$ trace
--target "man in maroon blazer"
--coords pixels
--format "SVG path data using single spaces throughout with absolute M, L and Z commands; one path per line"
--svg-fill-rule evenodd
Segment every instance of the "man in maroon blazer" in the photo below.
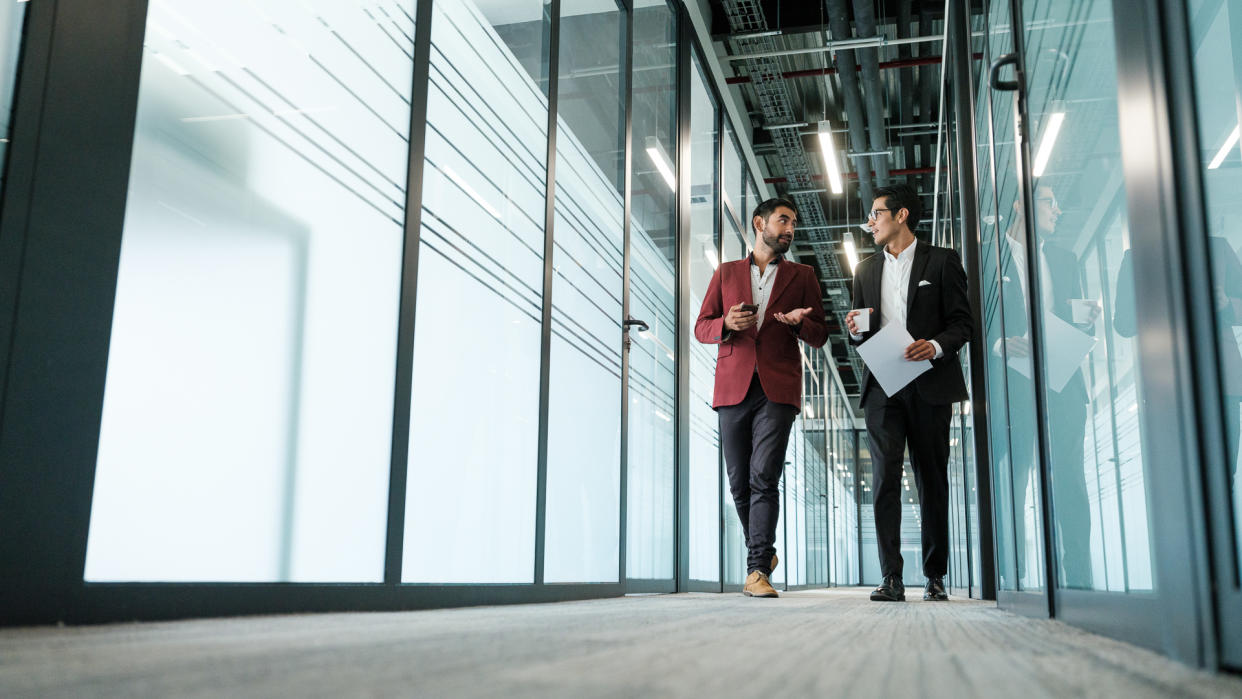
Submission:
M 695 328 L 696 338 L 702 343 L 719 344 L 713 404 L 719 415 L 721 443 L 732 493 L 748 546 L 748 575 L 743 590 L 747 596 L 777 597 L 768 579 L 776 565 L 775 530 L 779 512 L 778 487 L 790 432 L 801 406 L 802 368 L 798 339 L 821 348 L 828 338 L 820 286 L 811 267 L 783 258 L 792 243 L 797 217 L 795 204 L 780 198 L 762 202 L 751 217 L 756 241 L 753 253 L 744 259 L 721 264 L 710 281 Z

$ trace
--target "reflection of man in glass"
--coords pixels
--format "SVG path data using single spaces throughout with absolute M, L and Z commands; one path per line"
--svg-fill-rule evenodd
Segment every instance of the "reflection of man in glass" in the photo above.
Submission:
M 1071 588 L 1089 588 L 1093 585 L 1090 553 L 1091 519 L 1088 501 L 1084 457 L 1088 399 L 1086 384 L 1079 364 L 1059 391 L 1045 380 L 1046 420 L 1052 454 L 1051 475 L 1053 508 L 1059 564 L 1064 585 Z M 1032 246 L 1028 244 L 1024 217 L 1019 203 L 1015 203 L 1015 217 L 1002 243 L 1002 259 L 1007 259 L 1001 282 L 1003 299 L 1008 391 L 1012 407 L 1034 406 L 1034 385 L 1030 376 L 1030 351 L 1028 313 L 1031 286 L 1027 278 L 1027 255 Z M 1040 257 L 1041 292 L 1045 317 L 1052 315 L 1090 335 L 1101 310 L 1097 303 L 1084 299 L 1078 259 L 1073 252 L 1051 242 L 1062 213 L 1051 188 L 1043 184 L 1035 189 L 1035 225 Z M 1026 520 L 1022 509 L 1038 459 L 1036 434 L 1032 429 L 1011 430 L 1010 441 L 1015 491 L 1015 529 L 1019 550 L 1025 544 Z M 1018 556 L 1018 579 L 1024 579 L 1027 557 L 1020 550 Z M 1045 351 L 1046 362 L 1058 361 L 1056 352 Z M 1050 363 L 1044 377 L 1054 372 Z M 993 351 L 1001 352 L 999 341 Z

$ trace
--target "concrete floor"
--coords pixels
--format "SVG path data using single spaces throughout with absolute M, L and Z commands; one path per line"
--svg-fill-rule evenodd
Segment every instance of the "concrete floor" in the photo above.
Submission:
M 596 601 L 409 612 L 300 615 L 62 628 L 0 630 L 0 697 L 287 697 L 547 697 L 551 696 L 596 697 L 994 697 L 1242 697 L 1242 679 L 1199 672 L 1152 653 L 1055 622 L 1017 617 L 980 602 L 881 604 L 868 602 L 866 589 L 790 592 L 773 601 L 709 594 L 642 596 Z

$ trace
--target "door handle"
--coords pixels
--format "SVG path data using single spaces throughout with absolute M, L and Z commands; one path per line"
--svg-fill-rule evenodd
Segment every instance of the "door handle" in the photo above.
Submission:
M 628 331 L 631 326 L 638 326 L 640 331 L 649 331 L 649 326 L 645 321 L 639 320 L 627 315 L 626 319 L 623 322 L 623 328 Z
M 989 83 L 992 89 L 1000 91 L 1018 91 L 1021 87 L 1019 80 L 1000 80 L 999 75 L 1001 70 L 1008 65 L 1013 65 L 1017 70 L 1019 56 L 1015 53 L 1011 53 L 1000 56 L 992 63 L 989 69 Z

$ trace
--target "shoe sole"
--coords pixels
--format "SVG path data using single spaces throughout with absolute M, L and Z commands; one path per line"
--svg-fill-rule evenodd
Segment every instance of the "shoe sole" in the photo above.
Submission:
M 943 596 L 933 596 L 925 595 L 923 598 L 924 601 L 942 601 L 946 602 L 950 600 L 947 595 Z
M 743 591 L 744 596 L 750 597 L 761 598 L 776 598 L 780 595 L 776 593 L 770 594 L 758 594 L 752 593 L 748 591 Z
M 902 602 L 906 601 L 906 596 L 902 594 L 896 597 L 884 596 L 885 595 L 872 594 L 870 598 L 871 601 L 886 602 L 895 602 L 899 601 Z

